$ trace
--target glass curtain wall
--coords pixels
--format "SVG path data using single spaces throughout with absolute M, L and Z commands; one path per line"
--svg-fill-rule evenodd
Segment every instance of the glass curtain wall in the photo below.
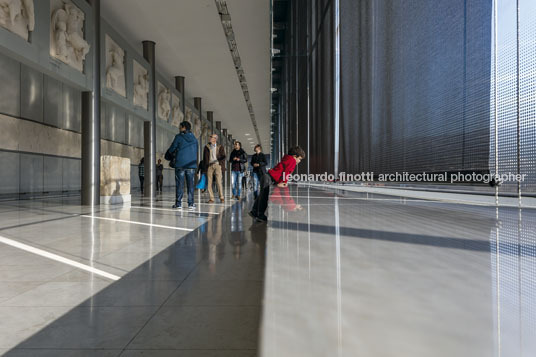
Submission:
M 496 190 L 507 195 L 534 195 L 536 191 L 536 35 L 536 2 L 532 0 L 438 0 L 391 1 L 387 0 L 290 0 L 285 2 L 287 7 L 285 39 L 280 56 L 282 63 L 278 105 L 274 119 L 274 158 L 280 157 L 290 146 L 298 144 L 308 152 L 307 164 L 299 166 L 299 173 L 334 173 L 338 164 L 338 172 L 411 173 L 471 173 L 526 174 L 523 182 L 505 182 Z M 340 76 L 336 92 L 336 48 L 339 52 Z M 492 192 L 497 189 L 478 183 L 476 189 Z M 340 32 L 336 38 L 336 28 L 338 24 Z

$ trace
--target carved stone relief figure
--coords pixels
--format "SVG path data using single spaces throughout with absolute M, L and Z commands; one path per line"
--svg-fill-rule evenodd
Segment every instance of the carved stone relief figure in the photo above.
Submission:
M 106 35 L 106 42 L 105 46 L 106 52 L 106 86 L 126 98 L 125 70 L 124 63 L 125 51 L 118 46 L 110 37 Z
M 34 4 L 33 0 L 0 0 L 0 26 L 1 26 L 27 40 L 29 36 L 29 32 L 33 31 L 35 26 L 35 21 Z
M 172 102 L 171 117 L 172 115 L 171 121 L 171 125 L 173 125 L 179 128 L 179 124 L 183 121 L 184 117 L 184 115 L 180 107 L 180 100 L 177 96 L 173 94 L 172 97 Z
M 56 58 L 82 72 L 85 58 L 89 50 L 90 46 L 84 38 L 83 28 L 85 16 L 83 12 L 72 3 L 66 0 L 51 0 L 51 7 L 52 14 L 51 27 L 51 56 Z
M 133 63 L 134 92 L 133 101 L 134 105 L 142 107 L 148 110 L 148 94 L 149 90 L 148 81 L 148 71 L 142 66 L 134 60 Z
M 170 90 L 159 82 L 158 85 L 158 114 L 159 118 L 163 120 L 168 121 L 171 110 L 170 100 L 171 98 Z
M 207 141 L 203 139 L 206 138 L 208 134 L 208 124 L 206 122 L 202 122 L 201 128 L 202 126 L 201 135 L 200 135 L 202 138 L 204 143 L 205 142 Z M 197 118 L 194 119 L 200 120 L 198 116 L 196 115 Z
M 189 122 L 192 122 L 192 110 L 188 107 L 186 107 L 185 114 L 185 120 Z
M 192 125 L 194 129 L 193 130 L 195 136 L 199 139 L 202 133 L 201 120 L 200 122 L 199 116 L 196 115 L 194 118 L 193 123 L 193 125 Z

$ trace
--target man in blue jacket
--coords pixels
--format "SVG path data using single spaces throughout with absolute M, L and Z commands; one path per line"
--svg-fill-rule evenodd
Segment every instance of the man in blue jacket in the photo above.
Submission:
M 189 210 L 195 210 L 196 208 L 194 201 L 194 177 L 197 166 L 198 141 L 191 132 L 191 124 L 184 120 L 180 125 L 180 133 L 176 135 L 169 149 L 167 154 L 175 156 L 175 169 L 176 191 L 176 202 L 171 208 L 182 209 L 182 200 L 185 177 L 188 191 L 188 206 Z

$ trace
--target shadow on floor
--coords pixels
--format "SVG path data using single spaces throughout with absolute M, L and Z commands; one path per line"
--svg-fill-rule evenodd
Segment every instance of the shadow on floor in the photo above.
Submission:
M 257 356 L 257 350 L 264 276 L 266 237 L 266 225 L 261 224 L 245 225 L 246 202 L 238 202 L 222 214 L 211 219 L 155 256 L 51 323 L 7 352 L 5 356 L 131 356 L 148 355 L 177 356 L 179 352 L 189 356 Z

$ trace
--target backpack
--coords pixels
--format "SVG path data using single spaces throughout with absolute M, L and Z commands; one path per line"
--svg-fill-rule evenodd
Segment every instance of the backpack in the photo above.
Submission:
M 175 168 L 176 164 L 176 159 L 177 151 L 176 151 L 172 153 L 168 150 L 167 150 L 164 156 L 165 160 L 169 161 L 169 165 L 171 168 Z

